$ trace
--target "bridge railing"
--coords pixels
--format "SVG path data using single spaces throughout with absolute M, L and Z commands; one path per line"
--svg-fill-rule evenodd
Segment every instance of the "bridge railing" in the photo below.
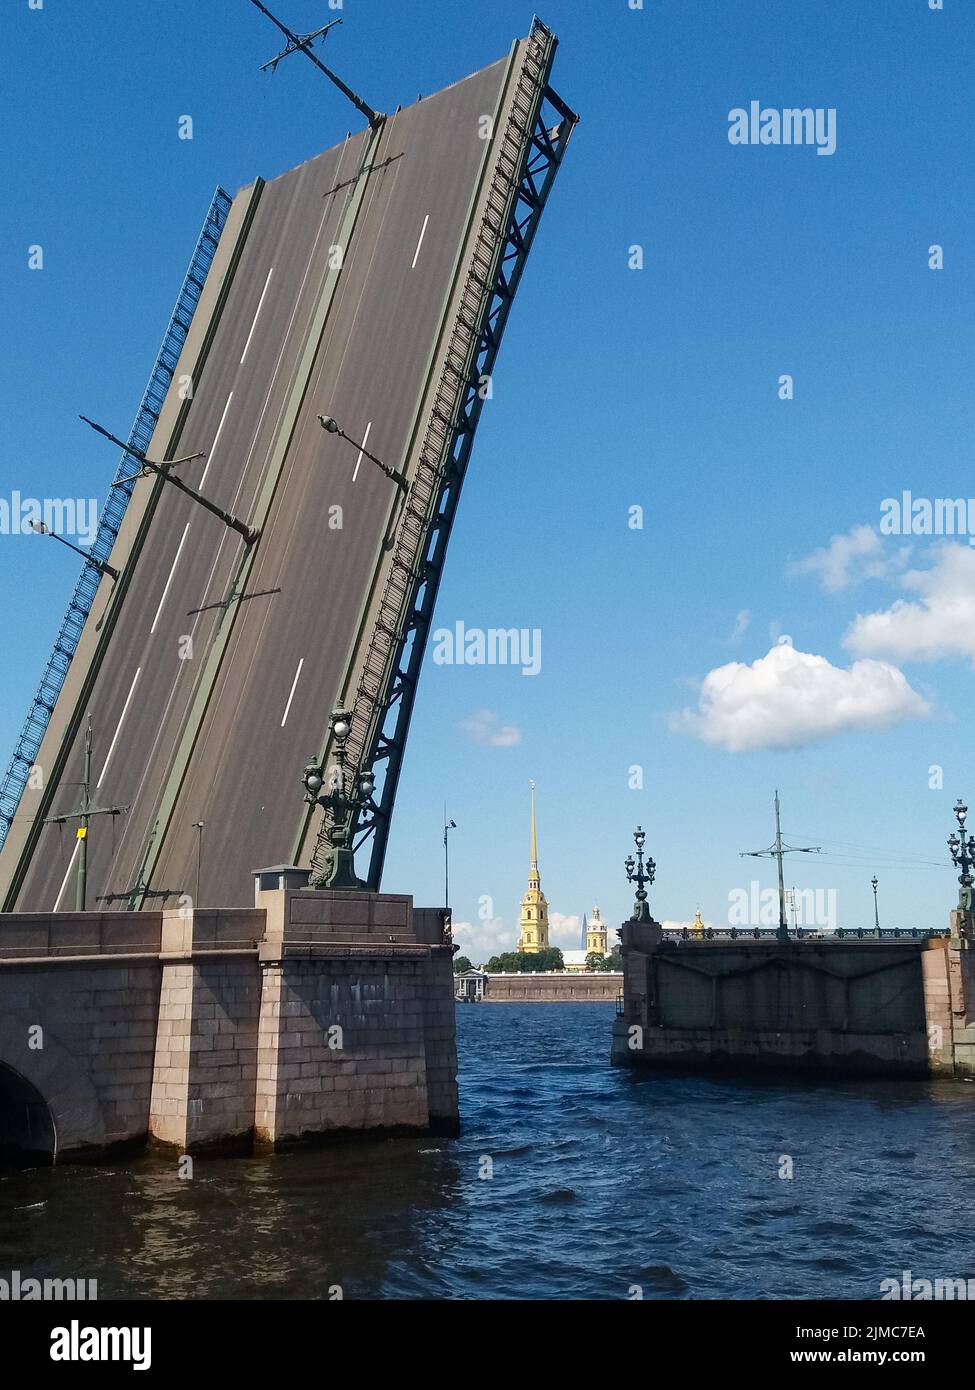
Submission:
M 938 929 L 895 927 L 883 928 L 843 928 L 829 929 L 814 927 L 797 927 L 788 929 L 788 939 L 793 940 L 807 940 L 821 942 L 858 939 L 869 940 L 920 940 L 949 937 L 949 928 Z M 685 928 L 664 928 L 664 941 L 732 940 L 760 940 L 773 941 L 778 939 L 778 927 L 707 927 L 702 931 Z

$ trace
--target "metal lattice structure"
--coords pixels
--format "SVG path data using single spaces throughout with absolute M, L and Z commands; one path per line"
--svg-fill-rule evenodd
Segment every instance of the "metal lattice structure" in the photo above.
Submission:
M 139 461 L 126 451 L 120 460 L 100 516 L 97 535 L 78 580 L 0 788 L 0 848 L 4 842 L 77 647 L 101 579 L 99 564 L 107 561 L 120 529 L 139 469 Z M 127 442 L 129 446 L 144 452 L 149 446 L 231 207 L 231 196 L 218 186 L 213 197 Z
M 535 19 L 515 89 L 493 177 L 416 470 L 396 533 L 391 563 L 354 699 L 348 753 L 350 766 L 381 778 L 381 786 L 368 809 L 360 813 L 354 836 L 356 848 L 373 837 L 367 887 L 376 892 L 380 885 L 390 822 L 419 675 L 435 605 L 447 546 L 484 399 L 482 385 L 492 372 L 508 316 L 544 206 L 578 118 L 547 84 L 557 42 L 546 26 Z M 329 849 L 330 818 L 326 811 L 312 857 L 312 878 L 320 873 Z

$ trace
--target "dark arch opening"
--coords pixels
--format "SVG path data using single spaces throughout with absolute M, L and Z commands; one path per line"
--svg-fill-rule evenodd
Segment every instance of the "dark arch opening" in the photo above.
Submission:
M 51 1165 L 54 1161 L 56 1144 L 54 1123 L 49 1107 L 35 1087 L 21 1075 L 4 1064 L 0 1064 L 0 1165 L 22 1167 Z

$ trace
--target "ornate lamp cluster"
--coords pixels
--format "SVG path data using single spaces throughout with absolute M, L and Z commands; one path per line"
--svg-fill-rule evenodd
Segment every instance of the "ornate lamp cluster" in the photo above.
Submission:
M 959 798 L 953 809 L 959 826 L 959 832 L 950 835 L 947 842 L 954 865 L 960 869 L 959 880 L 960 884 L 958 910 L 967 914 L 972 913 L 973 897 L 973 868 L 975 868 L 975 836 L 966 832 L 967 805 Z
M 639 825 L 633 835 L 637 851 L 636 861 L 630 854 L 624 862 L 628 881 L 637 883 L 636 899 L 631 920 L 637 922 L 651 922 L 651 918 L 647 900 L 648 895 L 644 885 L 654 883 L 656 865 L 654 860 L 648 855 L 645 863 L 643 850 L 646 834 Z
M 333 712 L 330 725 L 335 760 L 328 770 L 328 786 L 325 790 L 326 772 L 319 758 L 313 758 L 306 766 L 302 775 L 306 803 L 318 805 L 331 812 L 332 820 L 328 833 L 330 847 L 322 871 L 311 886 L 318 888 L 342 888 L 363 889 L 366 885 L 356 876 L 352 844 L 353 828 L 359 812 L 370 805 L 374 790 L 374 780 L 370 772 L 364 772 L 350 778 L 347 766 L 347 743 L 351 730 L 351 714 L 342 707 Z

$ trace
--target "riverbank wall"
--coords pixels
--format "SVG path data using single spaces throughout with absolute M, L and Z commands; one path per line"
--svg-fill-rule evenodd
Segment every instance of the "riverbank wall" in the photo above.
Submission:
M 623 974 L 615 972 L 570 973 L 564 972 L 540 972 L 520 974 L 490 974 L 486 977 L 483 1002 L 492 1003 L 616 1002 L 623 985 Z

